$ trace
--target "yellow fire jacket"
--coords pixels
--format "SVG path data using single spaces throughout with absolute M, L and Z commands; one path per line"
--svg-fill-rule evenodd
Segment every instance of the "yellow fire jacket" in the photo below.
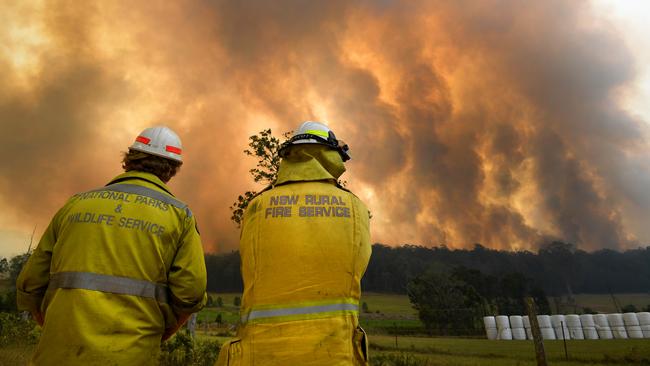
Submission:
M 249 365 L 328 365 L 367 365 L 367 341 L 358 321 L 360 283 L 371 253 L 368 209 L 355 195 L 336 186 L 336 180 L 345 170 L 339 154 L 320 145 L 293 147 L 289 155 L 282 161 L 275 187 L 262 193 L 251 202 L 244 215 L 240 244 L 241 264 L 244 287 L 241 314 L 241 323 L 236 339 L 223 345 L 217 362 L 218 366 Z
M 194 216 L 185 204 L 174 198 L 164 183 L 154 175 L 140 172 L 127 172 L 113 179 L 107 186 L 73 196 L 56 214 L 17 280 L 17 300 L 19 309 L 30 311 L 39 310 L 46 316 L 41 338 L 31 363 L 38 365 L 156 365 L 163 331 L 176 325 L 176 315 L 199 311 L 205 302 L 206 272 L 202 247 Z

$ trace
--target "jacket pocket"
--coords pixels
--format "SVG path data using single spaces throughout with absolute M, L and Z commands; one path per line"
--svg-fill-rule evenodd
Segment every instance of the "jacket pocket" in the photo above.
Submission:
M 241 339 L 236 338 L 231 340 L 224 343 L 221 347 L 218 358 L 214 366 L 242 366 L 242 354 Z
M 366 332 L 359 326 L 355 330 L 354 334 L 353 345 L 356 360 L 357 360 L 359 365 L 368 365 L 368 341 Z

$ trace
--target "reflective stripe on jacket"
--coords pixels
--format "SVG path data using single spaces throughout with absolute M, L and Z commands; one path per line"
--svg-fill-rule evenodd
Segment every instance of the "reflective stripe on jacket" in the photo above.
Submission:
M 333 299 L 318 302 L 318 301 L 298 303 L 294 304 L 286 303 L 281 305 L 271 306 L 260 306 L 254 307 L 242 313 L 241 320 L 241 324 L 285 321 L 290 320 L 305 320 L 333 315 L 351 314 L 358 315 L 358 299 L 351 298 L 337 301 Z
M 45 316 L 43 332 L 32 362 L 39 365 L 97 364 L 140 365 L 156 364 L 163 330 L 176 324 L 175 314 L 185 314 L 198 311 L 205 302 L 206 273 L 201 243 L 194 216 L 185 204 L 173 197 L 162 181 L 149 173 L 129 172 L 114 178 L 107 186 L 73 196 L 54 217 L 17 280 L 19 309 L 31 311 L 40 310 Z
M 283 183 L 262 193 L 251 202 L 244 215 L 240 245 L 244 286 L 241 313 L 241 324 L 236 338 L 222 347 L 217 365 L 367 365 L 367 352 L 365 335 L 358 322 L 361 277 L 365 271 L 370 255 L 369 218 L 368 209 L 355 195 L 336 186 L 336 175 L 331 171 L 343 172 L 343 164 L 337 152 L 317 145 L 293 147 L 289 154 L 302 154 L 292 161 L 291 155 L 281 163 L 278 182 Z

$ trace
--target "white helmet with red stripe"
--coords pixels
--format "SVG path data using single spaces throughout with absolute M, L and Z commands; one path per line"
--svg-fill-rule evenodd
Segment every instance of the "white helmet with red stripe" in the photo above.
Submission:
M 180 162 L 182 162 L 182 156 L 181 158 L 182 148 L 181 141 L 177 134 L 169 128 L 164 126 L 156 126 L 154 127 L 147 128 L 138 135 L 133 143 L 129 148 L 130 150 L 134 150 L 158 156 Z

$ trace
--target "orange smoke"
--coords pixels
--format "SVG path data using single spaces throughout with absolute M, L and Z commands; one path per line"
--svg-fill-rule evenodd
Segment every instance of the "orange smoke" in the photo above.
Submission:
M 364 1 L 280 2 L 187 0 L 176 2 L 92 2 L 36 1 L 0 5 L 0 127 L 0 151 L 6 162 L 0 166 L 0 217 L 4 229 L 29 231 L 34 224 L 44 225 L 70 195 L 102 184 L 119 172 L 119 155 L 141 129 L 156 122 L 171 125 L 183 138 L 186 163 L 171 185 L 177 196 L 188 202 L 197 215 L 207 251 L 236 249 L 238 232 L 230 220 L 229 206 L 240 192 L 256 188 L 246 172 L 255 162 L 242 155 L 248 136 L 269 127 L 279 135 L 307 119 L 325 120 L 354 149 L 345 181 L 372 208 L 373 241 L 395 244 L 407 243 L 459 247 L 480 243 L 494 248 L 529 249 L 553 238 L 573 242 L 585 249 L 630 247 L 650 240 L 650 229 L 643 222 L 650 212 L 650 201 L 644 190 L 650 181 L 646 124 L 621 110 L 615 94 L 634 79 L 634 61 L 612 30 L 584 25 L 589 3 L 558 1 L 532 2 Z

